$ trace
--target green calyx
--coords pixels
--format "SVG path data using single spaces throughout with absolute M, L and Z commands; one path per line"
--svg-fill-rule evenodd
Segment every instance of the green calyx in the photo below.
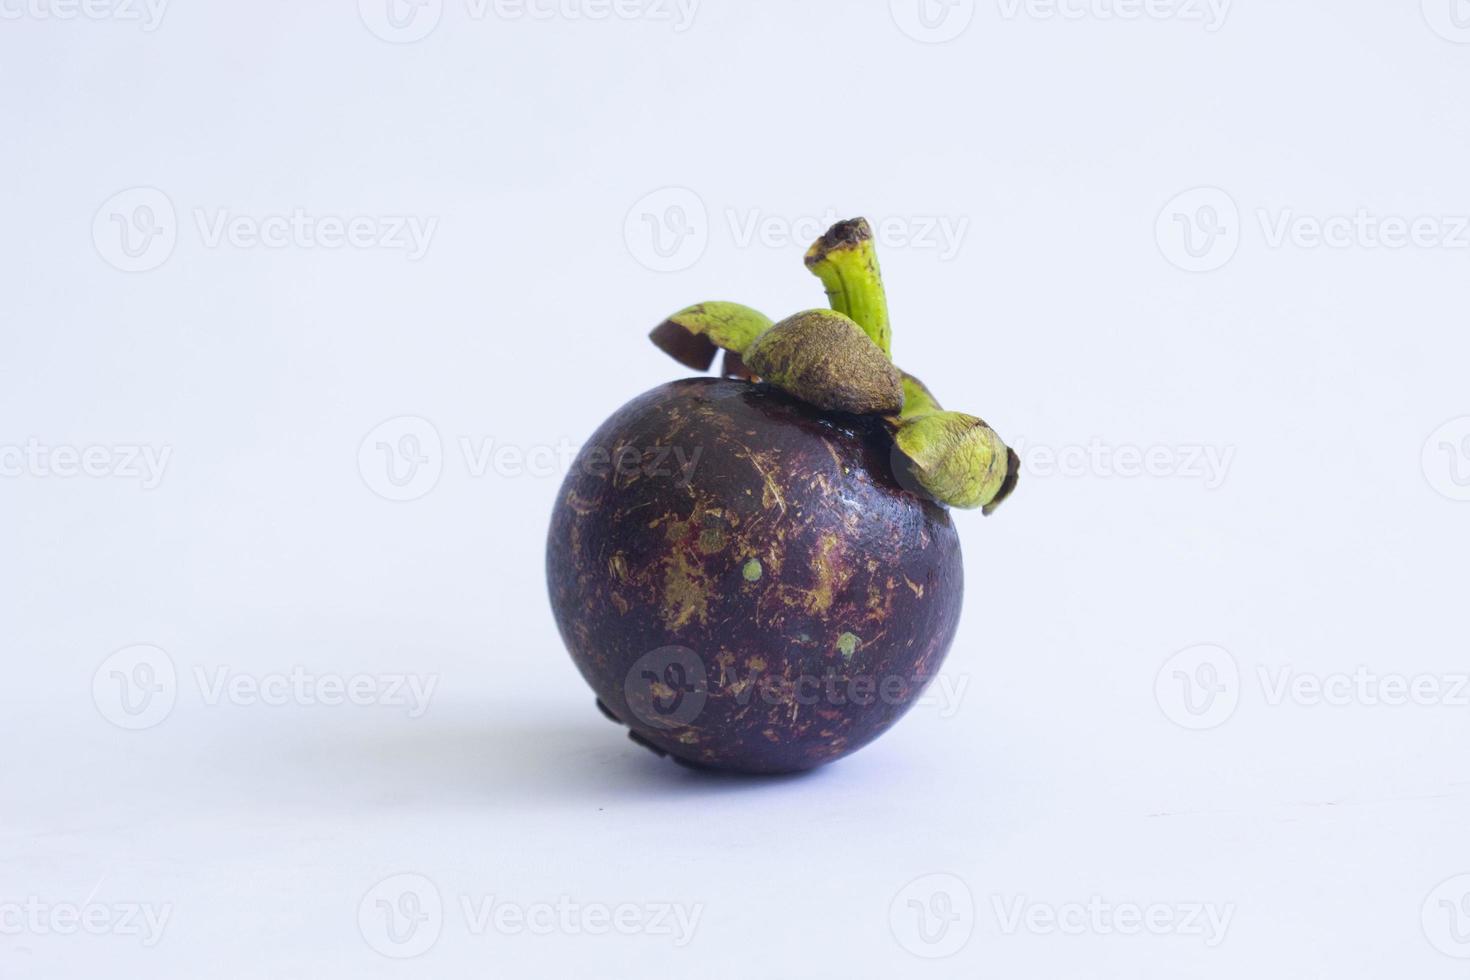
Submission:
M 983 420 L 963 413 L 938 411 L 900 421 L 894 436 L 896 447 L 909 459 L 911 476 L 925 491 L 936 499 L 960 508 L 983 508 L 988 515 L 1010 492 L 1016 484 L 1018 459 Z
M 731 302 L 702 302 L 673 314 L 651 332 L 650 338 L 658 347 L 689 368 L 706 372 L 723 349 L 722 377 L 769 383 L 821 410 L 883 417 L 913 486 L 939 503 L 991 513 L 1015 489 L 1020 461 L 991 428 L 975 416 L 943 410 L 937 398 L 919 379 L 898 369 L 891 361 L 891 325 L 872 230 L 866 219 L 858 218 L 835 223 L 805 254 L 805 265 L 824 283 L 831 310 L 807 310 L 776 323 L 754 309 Z
M 941 411 L 941 407 L 937 399 L 920 380 L 906 372 L 901 372 L 904 401 L 901 416 L 905 418 Z
M 732 302 L 715 301 L 693 305 L 672 315 L 650 333 L 650 338 L 656 346 L 684 365 L 696 370 L 708 370 L 718 350 L 740 354 L 758 336 L 773 325 L 771 319 L 751 308 Z
M 903 391 L 899 372 L 856 323 L 841 313 L 824 310 L 802 312 L 778 323 L 755 340 L 740 356 L 751 372 L 796 397 L 825 410 L 855 414 L 890 415 L 899 412 L 903 405 Z

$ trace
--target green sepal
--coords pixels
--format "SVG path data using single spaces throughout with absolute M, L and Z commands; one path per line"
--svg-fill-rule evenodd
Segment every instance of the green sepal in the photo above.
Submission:
M 740 355 L 755 338 L 773 326 L 770 318 L 751 308 L 733 302 L 713 301 L 692 305 L 672 315 L 656 327 L 649 335 L 653 343 L 680 363 L 695 370 L 708 370 L 720 348 Z

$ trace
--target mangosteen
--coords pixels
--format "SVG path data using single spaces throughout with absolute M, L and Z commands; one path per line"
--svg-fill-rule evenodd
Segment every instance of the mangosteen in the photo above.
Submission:
M 854 751 L 884 732 L 918 699 L 939 669 L 956 633 L 963 595 L 962 553 L 949 508 L 993 510 L 1017 485 L 1018 460 L 988 425 L 974 416 L 943 410 L 926 386 L 891 363 L 888 312 L 869 224 L 861 218 L 835 224 L 807 253 L 806 264 L 825 284 L 831 309 L 801 312 L 778 323 L 739 303 L 702 303 L 670 316 L 650 334 L 655 344 L 689 368 L 705 372 L 723 349 L 722 376 L 690 378 L 661 385 L 624 405 L 596 431 L 575 459 L 557 498 L 548 540 L 547 574 L 552 607 L 562 637 L 604 714 L 626 726 L 635 742 L 690 766 L 756 773 L 806 770 Z

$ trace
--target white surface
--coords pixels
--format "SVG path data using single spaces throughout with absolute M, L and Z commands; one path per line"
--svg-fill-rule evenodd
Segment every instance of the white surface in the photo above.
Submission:
M 235 977 L 1351 977 L 1463 977 L 1467 882 L 1465 563 L 1470 524 L 1465 317 L 1469 50 L 1449 2 L 1232 3 L 1221 22 L 1158 15 L 1125 20 L 963 0 L 921 22 L 905 4 L 701 2 L 691 21 L 505 17 L 433 1 L 396 36 L 378 7 L 277 2 L 169 5 L 155 29 L 6 3 L 1 27 L 0 445 L 169 453 L 156 487 L 146 476 L 63 477 L 34 460 L 0 480 L 0 738 L 0 977 Z M 883 253 L 902 363 L 1026 450 L 1032 471 L 994 519 L 960 514 L 970 591 L 946 674 L 958 706 L 926 705 L 858 755 L 804 778 L 754 782 L 703 778 L 653 758 L 600 718 L 557 639 L 544 596 L 542 539 L 560 469 L 545 454 L 577 443 L 626 398 L 682 372 L 642 338 L 662 314 L 700 298 L 735 298 L 779 314 L 821 302 L 800 252 L 831 215 L 894 218 Z M 412 216 L 427 251 L 210 243 L 222 213 L 253 227 L 298 210 L 313 219 Z M 582 912 L 674 902 L 693 924 L 624 918 L 633 935 L 593 935 L 567 911 L 538 935 L 470 917 L 490 898 L 533 915 L 537 902 Z M 1375 219 L 1446 218 L 1405 248 L 1371 247 L 1365 229 L 1347 226 L 1346 248 L 1273 241 L 1283 216 L 1320 221 L 1362 210 Z M 249 692 L 296 668 L 331 683 L 434 685 L 421 715 L 402 704 L 325 705 L 291 689 L 273 706 Z M 1361 669 L 1375 679 L 1430 677 L 1417 704 L 1374 704 L 1371 689 L 1332 705 L 1275 689 L 1283 675 L 1320 682 Z M 1165 449 L 1150 477 L 1084 461 L 1080 476 L 1043 475 L 1041 454 L 1092 445 Z M 381 905 L 423 885 L 443 909 L 416 933 L 387 934 Z M 148 654 L 165 689 L 141 716 L 122 714 L 115 680 Z M 375 446 L 418 433 L 428 468 L 394 488 Z M 130 258 L 112 220 L 142 203 L 165 233 Z M 1069 910 L 1074 903 L 1154 909 L 1160 936 Z M 1178 685 L 1206 665 L 1224 689 L 1190 713 Z M 131 903 L 168 917 L 154 943 L 124 914 Z M 1229 919 L 1222 936 L 1181 921 L 1193 903 Z M 656 250 L 643 214 L 692 231 Z M 1189 461 L 1200 446 L 1229 462 L 1211 479 Z M 914 903 L 953 915 L 922 937 Z M 71 909 L 91 916 L 100 935 L 64 934 Z M 487 441 L 511 454 L 474 466 Z

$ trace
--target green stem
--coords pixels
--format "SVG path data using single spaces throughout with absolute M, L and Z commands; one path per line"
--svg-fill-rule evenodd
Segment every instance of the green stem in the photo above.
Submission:
M 857 323 L 886 356 L 891 357 L 891 332 L 886 296 L 883 286 L 871 227 L 864 218 L 856 218 L 837 223 L 812 245 L 805 257 L 806 266 L 823 282 L 832 309 L 845 315 Z

